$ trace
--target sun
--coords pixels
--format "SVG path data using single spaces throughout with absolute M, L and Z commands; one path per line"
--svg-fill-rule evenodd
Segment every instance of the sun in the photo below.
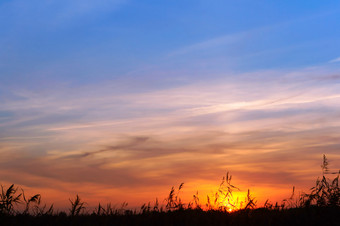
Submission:
M 225 197 L 221 196 L 217 198 L 216 205 L 215 203 L 216 208 L 221 208 L 227 211 L 228 212 L 233 212 L 242 209 L 244 202 L 243 202 L 246 196 L 247 195 L 242 192 L 236 192 L 231 196 Z
M 232 200 L 229 198 L 219 197 L 217 200 L 216 204 L 216 208 L 222 209 L 221 208 L 227 211 L 228 212 L 232 212 L 238 210 L 237 202 L 233 200 Z

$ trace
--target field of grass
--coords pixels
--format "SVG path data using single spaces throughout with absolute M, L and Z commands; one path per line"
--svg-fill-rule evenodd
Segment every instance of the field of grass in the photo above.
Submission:
M 188 203 L 183 203 L 180 197 L 180 193 L 183 183 L 177 188 L 172 187 L 164 205 L 159 205 L 158 200 L 152 205 L 148 203 L 143 205 L 137 210 L 131 210 L 127 208 L 127 204 L 123 203 L 120 208 L 115 208 L 110 204 L 104 205 L 100 204 L 93 210 L 86 209 L 85 204 L 78 195 L 74 199 L 70 199 L 70 209 L 66 212 L 55 210 L 53 206 L 46 206 L 41 203 L 41 196 L 37 194 L 26 198 L 24 191 L 12 185 L 7 188 L 1 186 L 0 201 L 0 225 L 340 225 L 340 204 L 339 173 L 329 172 L 327 159 L 324 155 L 322 166 L 323 177 L 317 179 L 315 185 L 309 192 L 296 195 L 294 189 L 291 196 L 280 203 L 271 203 L 268 199 L 263 206 L 257 206 L 256 201 L 249 191 L 245 200 L 234 199 L 233 193 L 239 189 L 231 183 L 232 176 L 228 173 L 224 176 L 217 192 L 211 197 L 207 197 L 207 203 L 201 204 L 197 194 L 193 195 L 193 200 Z M 330 174 L 335 174 L 335 178 L 328 178 Z

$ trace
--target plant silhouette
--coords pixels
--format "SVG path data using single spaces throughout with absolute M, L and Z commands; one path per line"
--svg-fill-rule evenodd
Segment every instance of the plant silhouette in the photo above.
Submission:
M 7 188 L 1 186 L 0 201 L 0 222 L 4 225 L 92 225 L 96 224 L 105 225 L 287 225 L 291 224 L 322 225 L 337 225 L 340 212 L 340 200 L 339 177 L 340 171 L 332 172 L 329 167 L 329 161 L 323 154 L 322 171 L 322 177 L 318 177 L 313 187 L 306 193 L 296 194 L 294 186 L 291 196 L 280 203 L 273 204 L 267 199 L 262 208 L 257 206 L 257 202 L 248 189 L 247 195 L 243 201 L 235 198 L 234 193 L 241 189 L 232 184 L 232 176 L 228 173 L 223 177 L 218 189 L 212 196 L 207 196 L 207 203 L 203 206 L 201 205 L 198 191 L 193 196 L 193 200 L 186 204 L 182 200 L 180 195 L 185 183 L 180 184 L 177 189 L 173 186 L 168 195 L 164 200 L 163 204 L 156 200 L 153 206 L 149 202 L 142 205 L 139 211 L 127 209 L 128 203 L 124 202 L 116 209 L 110 202 L 105 206 L 99 204 L 90 214 L 86 207 L 86 203 L 78 195 L 73 199 L 69 199 L 70 203 L 69 213 L 54 211 L 54 206 L 41 205 L 41 197 L 40 193 L 27 198 L 22 189 L 18 190 L 13 183 Z M 327 177 L 327 175 L 337 175 L 332 179 Z M 21 210 L 15 207 L 23 205 Z

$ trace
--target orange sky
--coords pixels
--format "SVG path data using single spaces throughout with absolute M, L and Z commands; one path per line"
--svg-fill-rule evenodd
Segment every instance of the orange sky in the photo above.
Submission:
M 249 187 L 261 206 L 267 198 L 274 202 L 289 197 L 293 186 L 299 191 L 307 191 L 321 174 L 322 155 L 326 154 L 333 172 L 340 168 L 340 28 L 340 1 L 256 1 L 252 0 L 232 1 L 191 0 L 181 1 L 113 0 L 11 0 L 0 2 L 0 181 L 6 188 L 14 183 L 30 194 L 41 193 L 43 202 L 54 203 L 57 208 L 64 209 L 69 205 L 69 199 L 79 194 L 89 207 L 110 202 L 118 205 L 126 200 L 131 208 L 156 199 L 163 201 L 172 187 L 184 183 L 182 197 L 188 203 L 197 190 L 204 204 L 206 196 L 215 192 L 223 176 L 229 171 L 235 184 L 244 195 Z
M 323 68 L 311 70 L 307 69 L 286 73 L 269 71 L 256 74 L 257 78 L 253 78 L 254 74 L 243 74 L 234 79 L 212 81 L 208 83 L 196 83 L 174 88 L 124 95 L 111 94 L 112 84 L 95 85 L 76 89 L 55 90 L 47 95 L 19 91 L 15 94 L 26 98 L 17 99 L 2 105 L 3 110 L 16 112 L 16 116 L 0 124 L 7 133 L 3 135 L 0 141 L 0 183 L 8 187 L 12 182 L 26 189 L 28 193 L 41 193 L 46 202 L 55 203 L 58 208 L 63 208 L 68 205 L 68 199 L 78 194 L 91 206 L 99 202 L 103 203 L 110 202 L 117 204 L 127 201 L 131 207 L 138 206 L 145 202 L 164 199 L 172 187 L 184 182 L 183 197 L 188 203 L 197 190 L 204 201 L 207 194 L 215 192 L 223 176 L 228 170 L 233 176 L 233 183 L 246 193 L 248 187 L 261 204 L 268 198 L 274 202 L 289 197 L 293 185 L 300 191 L 312 187 L 315 180 L 321 173 L 322 154 L 326 154 L 330 162 L 330 167 L 335 170 L 339 168 L 340 158 L 339 150 L 340 146 L 340 83 L 334 82 Z M 276 77 L 271 79 L 267 75 L 276 73 Z

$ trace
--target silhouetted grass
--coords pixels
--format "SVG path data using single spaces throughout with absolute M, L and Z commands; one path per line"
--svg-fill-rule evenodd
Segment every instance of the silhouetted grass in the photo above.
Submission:
M 257 207 L 255 198 L 248 192 L 244 201 L 234 197 L 233 192 L 241 190 L 231 183 L 232 177 L 228 172 L 223 178 L 217 191 L 214 195 L 207 197 L 207 204 L 201 205 L 197 191 L 193 196 L 193 200 L 187 203 L 183 202 L 180 197 L 184 184 L 180 184 L 178 188 L 172 187 L 168 195 L 164 200 L 164 206 L 159 203 L 158 199 L 153 203 L 144 203 L 139 210 L 129 210 L 125 202 L 117 209 L 109 203 L 105 205 L 100 204 L 91 212 L 85 206 L 85 202 L 77 195 L 73 200 L 69 198 L 70 206 L 68 213 L 55 211 L 52 205 L 48 207 L 41 204 L 41 195 L 37 194 L 30 197 L 26 197 L 23 190 L 19 190 L 13 184 L 6 189 L 1 185 L 0 204 L 0 225 L 233 225 L 336 225 L 340 225 L 340 201 L 339 178 L 340 171 L 336 173 L 329 171 L 327 158 L 324 154 L 322 166 L 322 178 L 317 178 L 315 185 L 309 192 L 296 195 L 294 186 L 291 196 L 280 203 L 272 204 L 268 199 L 262 207 Z M 336 174 L 335 178 L 331 179 L 325 176 L 331 174 Z

